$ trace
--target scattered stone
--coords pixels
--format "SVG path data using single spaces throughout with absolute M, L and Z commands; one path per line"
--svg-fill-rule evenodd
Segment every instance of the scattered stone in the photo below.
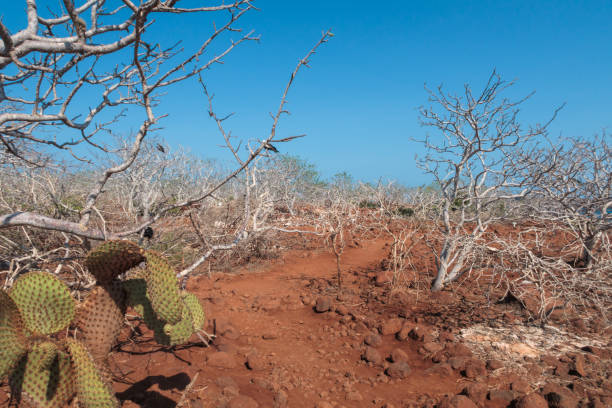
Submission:
M 279 338 L 279 334 L 277 330 L 271 329 L 268 330 L 262 334 L 262 339 L 267 340 L 274 340 Z
M 533 393 L 526 395 L 517 399 L 515 405 L 516 408 L 548 408 L 548 404 L 544 398 L 540 395 L 536 393 Z
M 218 351 L 220 352 L 215 352 L 209 355 L 207 359 L 207 364 L 214 367 L 220 368 L 231 369 L 236 368 L 237 364 L 235 359 L 232 354 L 222 351 Z
M 470 383 L 463 389 L 462 393 L 469 397 L 471 400 L 480 405 L 484 405 L 487 395 L 488 391 L 487 386 L 481 383 Z
M 577 399 L 570 390 L 557 384 L 553 383 L 548 383 L 542 388 L 542 393 L 547 401 L 550 408 L 576 408 L 578 403 Z
M 451 397 L 447 397 L 437 406 L 440 408 L 477 408 L 477 405 L 470 399 L 464 395 L 456 395 Z
M 392 318 L 383 323 L 383 324 L 380 329 L 380 331 L 382 335 L 386 335 L 395 334 L 401 331 L 403 324 L 403 320 L 399 318 Z
M 461 373 L 467 378 L 474 379 L 483 375 L 486 373 L 485 365 L 482 361 L 474 359 L 469 359 L 466 363 L 465 369 Z
M 315 310 L 318 313 L 322 313 L 326 312 L 330 310 L 332 306 L 332 299 L 328 296 L 321 296 L 316 299 Z
M 443 350 L 444 346 L 436 342 L 428 342 L 423 345 L 423 349 L 428 353 L 435 353 L 440 351 Z
M 585 377 L 587 374 L 584 366 L 585 362 L 584 356 L 582 354 L 578 354 L 574 356 L 574 360 L 572 366 L 571 364 L 570 374 L 572 374 L 577 375 L 581 377 Z
M 465 368 L 467 364 L 467 358 L 463 357 L 452 357 L 447 360 L 450 365 L 454 370 L 463 371 Z
M 323 401 L 319 401 L 315 406 L 315 408 L 335 408 L 329 402 Z
M 348 308 L 344 305 L 341 304 L 336 307 L 336 313 L 337 313 L 342 316 L 344 316 L 348 315 Z
M 227 408 L 257 408 L 260 406 L 259 405 L 255 400 L 250 397 L 243 395 L 239 395 L 229 400 L 231 401 L 227 404 Z
M 493 404 L 503 406 L 508 406 L 514 399 L 514 393 L 510 391 L 506 390 L 501 390 L 495 389 L 489 391 L 488 396 L 488 400 L 490 400 Z
M 447 377 L 453 375 L 453 371 L 450 365 L 446 363 L 437 363 L 432 366 L 425 371 L 427 374 L 431 374 L 436 375 Z
M 490 370 L 496 370 L 504 367 L 504 364 L 499 360 L 488 360 L 486 363 L 486 367 Z
M 408 355 L 402 350 L 398 348 L 394 348 L 396 349 L 393 349 L 390 355 L 390 358 L 391 362 L 395 362 L 394 363 L 403 361 L 406 362 L 408 361 Z
M 383 359 L 380 353 L 375 348 L 367 346 L 362 357 L 365 361 L 370 362 L 376 365 L 378 365 L 382 364 Z
M 373 347 L 378 347 L 383 344 L 382 343 L 382 339 L 380 335 L 376 334 L 368 334 L 364 339 L 365 344 L 366 344 Z
M 410 366 L 405 362 L 401 361 L 399 362 L 393 363 L 386 369 L 386 373 L 389 377 L 402 379 L 406 378 L 409 374 L 411 370 Z
M 517 392 L 521 394 L 526 394 L 531 392 L 532 391 L 530 386 L 528 382 L 524 380 L 520 379 L 519 380 L 513 381 L 510 386 L 511 390 Z
M 416 326 L 408 333 L 409 337 L 415 340 L 421 341 L 425 341 L 425 337 L 431 334 L 424 328 L 421 326 Z
M 250 370 L 257 371 L 266 369 L 267 364 L 264 358 L 256 352 L 252 352 L 247 356 L 246 363 L 247 366 Z

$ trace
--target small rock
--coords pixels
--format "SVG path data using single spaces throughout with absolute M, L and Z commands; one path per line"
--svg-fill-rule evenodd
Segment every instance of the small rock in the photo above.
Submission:
M 481 383 L 470 383 L 463 389 L 462 393 L 469 397 L 470 399 L 480 405 L 484 405 L 485 400 L 487 396 L 488 391 L 487 386 Z
M 394 348 L 396 349 L 393 349 L 390 355 L 390 359 L 393 363 L 398 362 L 402 361 L 407 362 L 408 360 L 408 355 L 402 350 L 398 348 Z
M 348 308 L 344 305 L 341 304 L 336 307 L 336 313 L 337 313 L 342 316 L 344 316 L 348 315 Z
M 526 394 L 531 392 L 532 391 L 530 386 L 528 382 L 524 380 L 520 379 L 520 380 L 513 381 L 510 386 L 511 390 L 517 392 L 521 394 Z
M 407 377 L 411 370 L 410 366 L 405 362 L 396 362 L 398 363 L 393 363 L 386 369 L 386 373 L 389 377 L 402 379 Z
M 380 335 L 376 334 L 368 334 L 364 339 L 364 343 L 370 346 L 375 347 L 379 347 L 382 343 L 382 339 Z
M 503 363 L 499 360 L 488 360 L 486 363 L 486 367 L 490 370 L 496 370 L 504 367 Z
M 466 365 L 462 373 L 466 378 L 474 379 L 483 375 L 486 373 L 485 365 L 481 360 L 471 359 L 466 362 Z
M 570 374 L 574 374 L 584 378 L 587 374 L 584 366 L 585 362 L 584 356 L 582 354 L 578 354 L 574 356 L 574 360 L 570 371 Z
M 279 332 L 273 329 L 270 329 L 268 330 L 262 334 L 262 339 L 267 340 L 274 340 L 279 338 Z
M 536 393 L 533 393 L 526 395 L 517 399 L 515 405 L 516 408 L 548 408 L 548 404 L 544 398 L 540 395 Z
M 415 340 L 424 341 L 426 336 L 430 333 L 427 330 L 421 326 L 415 326 L 409 333 L 409 337 L 410 337 Z
M 572 392 L 568 389 L 557 384 L 553 383 L 548 383 L 543 387 L 542 392 L 545 398 L 548 402 L 549 408 L 576 408 L 578 402 L 576 398 Z
M 451 397 L 447 397 L 437 406 L 440 408 L 477 408 L 477 405 L 470 399 L 464 395 L 456 395 Z
M 247 356 L 246 363 L 247 367 L 251 370 L 257 371 L 266 369 L 266 362 L 264 358 L 257 353 L 255 352 L 256 353 L 251 353 Z
M 442 350 L 445 347 L 440 344 L 435 342 L 428 342 L 423 345 L 423 348 L 429 353 L 435 353 Z
M 381 364 L 383 360 L 381 354 L 375 348 L 367 346 L 362 357 L 364 360 L 372 363 L 376 365 L 380 365 Z
M 467 358 L 463 357 L 452 357 L 447 360 L 450 365 L 454 370 L 463 371 L 465 368 L 467 364 Z
M 401 331 L 403 324 L 403 320 L 399 318 L 392 318 L 383 323 L 380 329 L 380 331 L 382 335 L 386 335 L 395 334 Z
M 326 312 L 330 310 L 332 306 L 332 299 L 328 296 L 321 296 L 316 299 L 315 307 L 315 311 L 318 313 L 322 313 Z
M 432 366 L 425 371 L 428 375 L 429 374 L 437 375 L 445 377 L 449 377 L 453 375 L 453 371 L 450 365 L 446 363 L 437 363 Z
M 319 401 L 315 406 L 315 408 L 335 408 L 329 402 L 323 401 Z
M 499 390 L 495 389 L 488 392 L 488 400 L 492 401 L 493 404 L 503 406 L 508 406 L 514 398 L 513 392 L 505 390 Z
M 221 368 L 232 369 L 236 367 L 237 365 L 235 358 L 230 354 L 226 352 L 221 351 L 210 354 L 207 359 L 207 364 L 211 366 Z

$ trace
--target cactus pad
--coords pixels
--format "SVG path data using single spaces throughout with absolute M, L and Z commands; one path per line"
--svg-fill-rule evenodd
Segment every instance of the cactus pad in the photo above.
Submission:
M 8 293 L 18 307 L 26 327 L 31 333 L 47 335 L 57 332 L 67 327 L 72 320 L 75 312 L 74 301 L 66 285 L 52 274 L 44 272 L 30 272 L 18 278 Z
M 70 362 L 70 358 L 62 351 L 58 349 L 53 343 L 47 341 L 33 344 L 26 357 L 22 358 L 10 377 L 10 382 L 12 393 L 27 406 L 39 408 L 60 408 L 65 406 L 74 394 L 73 378 L 74 376 Z
M 27 342 L 24 332 L 24 324 L 20 313 L 15 303 L 6 292 L 0 290 L 0 380 L 3 378 L 12 370 L 26 350 Z
M 85 345 L 96 362 L 103 365 L 116 340 L 123 325 L 123 316 L 125 311 L 124 302 L 124 293 L 122 289 L 116 285 L 110 284 L 108 285 L 98 285 L 93 288 L 87 297 L 78 307 L 77 316 L 75 320 L 78 331 L 81 335 L 80 339 Z
M 191 313 L 187 307 L 184 307 L 182 319 L 177 323 L 173 325 L 169 324 L 164 325 L 163 330 L 168 338 L 166 345 L 171 346 L 186 343 L 194 332 L 193 325 L 194 327 L 193 320 Z
M 184 303 L 191 315 L 193 323 L 193 330 L 196 331 L 203 329 L 206 320 L 204 311 L 201 304 L 195 295 L 186 291 L 182 291 L 181 296 Z
M 85 261 L 86 266 L 92 275 L 96 278 L 99 283 L 108 283 L 119 275 L 134 267 L 144 261 L 143 250 L 136 244 L 129 241 L 121 240 L 114 240 L 105 242 L 90 252 Z
M 162 345 L 170 345 L 170 340 L 163 330 L 164 322 L 158 318 L 146 294 L 147 288 L 146 281 L 136 277 L 135 278 L 126 280 L 121 283 L 127 295 L 127 305 L 133 308 L 142 318 L 147 327 L 154 332 L 155 340 Z
M 71 359 L 75 375 L 76 392 L 80 403 L 83 407 L 90 408 L 110 408 L 119 407 L 119 403 L 114 394 L 110 385 L 103 378 L 86 348 L 78 341 L 68 338 L 66 342 Z
M 145 277 L 147 285 L 147 295 L 155 312 L 159 318 L 172 325 L 176 324 L 182 319 L 183 311 L 183 303 L 180 296 L 178 288 L 178 281 L 173 270 L 160 254 L 148 250 L 145 254 L 147 265 L 147 273 Z

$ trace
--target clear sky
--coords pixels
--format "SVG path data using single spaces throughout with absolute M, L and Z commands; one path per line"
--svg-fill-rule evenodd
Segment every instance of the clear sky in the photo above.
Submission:
M 422 153 L 421 147 L 409 139 L 422 137 L 428 130 L 419 126 L 417 108 L 428 101 L 423 84 L 434 87 L 442 83 L 450 90 L 459 90 L 466 82 L 479 89 L 494 68 L 506 79 L 517 79 L 518 83 L 507 95 L 522 96 L 532 91 L 537 92 L 523 107 L 522 119 L 526 124 L 547 121 L 557 106 L 567 104 L 551 127 L 552 136 L 588 136 L 612 126 L 612 1 L 386 1 L 318 1 L 257 0 L 253 3 L 259 8 L 241 20 L 240 26 L 261 35 L 261 42 L 243 44 L 205 75 L 209 90 L 214 93 L 218 114 L 235 112 L 235 117 L 226 123 L 234 134 L 245 139 L 263 138 L 268 134 L 271 122 L 268 112 L 275 112 L 290 72 L 325 30 L 330 28 L 336 36 L 311 59 L 311 68 L 300 73 L 289 96 L 290 117 L 284 117 L 278 132 L 280 137 L 304 133 L 309 136 L 277 147 L 283 152 L 298 155 L 316 165 L 326 177 L 345 170 L 358 179 L 374 181 L 381 177 L 412 185 L 422 184 L 429 181 L 414 164 L 415 153 Z M 181 144 L 206 157 L 227 157 L 218 146 L 222 142 L 206 112 L 206 101 L 195 81 L 173 88 L 156 112 L 171 114 L 161 123 L 164 128 L 161 132 L 171 146 Z M 196 48 L 211 25 L 211 14 L 200 14 L 160 20 L 156 31 L 149 34 L 168 43 L 181 39 L 186 49 Z M 4 0 L 0 13 L 15 26 L 23 14 L 21 2 Z M 186 0 L 185 6 L 199 3 L 194 0 Z

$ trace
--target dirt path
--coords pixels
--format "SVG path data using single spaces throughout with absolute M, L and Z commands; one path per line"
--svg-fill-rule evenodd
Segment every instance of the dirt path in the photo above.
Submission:
M 129 351 L 147 349 L 146 343 L 137 345 L 125 344 L 113 357 L 118 366 L 134 384 L 116 384 L 119 396 L 127 400 L 125 406 L 172 407 L 182 397 L 184 389 L 197 373 L 198 377 L 186 396 L 192 406 L 254 406 L 255 401 L 260 407 L 283 406 L 299 407 L 330 406 L 353 406 L 395 404 L 399 407 L 402 400 L 412 399 L 416 401 L 436 389 L 447 389 L 457 392 L 456 376 L 423 375 L 429 366 L 417 352 L 418 343 L 411 340 L 400 343 L 391 335 L 381 337 L 382 342 L 376 348 L 380 355 L 372 364 L 363 361 L 364 337 L 375 332 L 380 322 L 373 322 L 361 313 L 364 303 L 360 296 L 361 286 L 387 252 L 384 240 L 374 240 L 346 250 L 342 262 L 346 293 L 340 302 L 336 299 L 335 278 L 335 258 L 328 253 L 320 251 L 290 251 L 281 258 L 255 271 L 240 270 L 237 274 L 193 277 L 187 287 L 204 302 L 211 324 L 208 329 L 219 336 L 210 348 L 190 347 L 170 353 L 162 351 L 133 356 Z M 384 374 L 384 368 L 391 364 L 383 359 L 395 348 L 400 348 L 406 354 L 411 371 L 405 379 L 393 379 Z M 317 299 L 330 301 L 331 311 L 318 314 L 314 309 Z

